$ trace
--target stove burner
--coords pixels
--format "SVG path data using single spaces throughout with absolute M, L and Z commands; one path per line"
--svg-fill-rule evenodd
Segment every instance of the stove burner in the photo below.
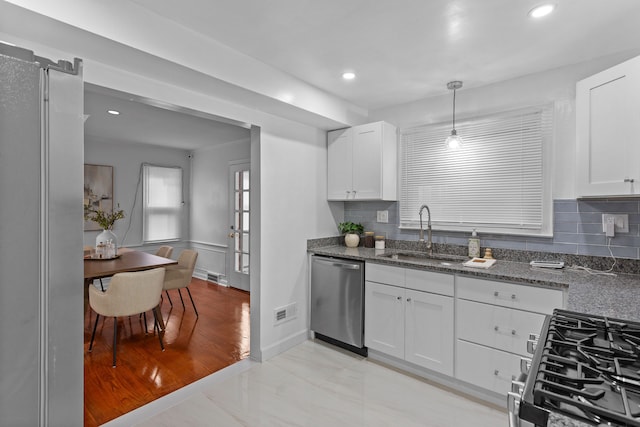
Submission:
M 530 374 L 535 378 L 529 399 L 525 390 L 524 402 L 539 408 L 555 411 L 593 425 L 626 426 L 640 426 L 640 324 L 596 316 L 591 316 L 557 309 L 553 315 L 548 317 L 542 332 Z M 530 407 L 520 413 L 527 413 L 535 410 Z M 542 426 L 536 419 L 528 419 Z

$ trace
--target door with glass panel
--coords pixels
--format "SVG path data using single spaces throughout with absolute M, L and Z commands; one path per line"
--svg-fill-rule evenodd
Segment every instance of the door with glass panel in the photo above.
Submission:
M 231 163 L 229 167 L 230 223 L 230 231 L 228 235 L 230 240 L 227 251 L 228 279 L 228 284 L 233 287 L 249 291 L 250 248 L 249 244 L 250 228 L 250 207 L 249 203 L 250 187 L 250 163 L 244 162 L 242 163 Z

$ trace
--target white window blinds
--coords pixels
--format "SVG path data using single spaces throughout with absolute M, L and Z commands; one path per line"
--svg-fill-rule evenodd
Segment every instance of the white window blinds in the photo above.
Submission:
M 181 235 L 182 189 L 182 169 L 175 167 L 167 167 L 144 165 L 143 170 L 143 189 L 144 201 L 143 205 L 144 241 L 147 242 L 179 239 Z
M 549 144 L 552 133 L 552 108 L 547 106 L 500 113 L 458 123 L 455 129 L 465 142 L 461 151 L 446 151 L 444 141 L 452 129 L 449 123 L 416 127 L 401 130 L 401 174 L 400 227 L 413 228 L 418 226 L 418 213 L 421 205 L 427 204 L 431 210 L 433 223 L 442 229 L 465 230 L 475 227 L 483 231 L 523 234 L 545 235 L 551 233 L 551 191 L 548 158 Z

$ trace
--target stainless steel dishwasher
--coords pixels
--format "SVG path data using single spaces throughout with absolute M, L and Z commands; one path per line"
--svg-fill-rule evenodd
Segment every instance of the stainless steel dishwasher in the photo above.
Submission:
M 313 255 L 311 269 L 311 318 L 310 327 L 317 338 L 365 356 L 367 355 L 367 350 L 364 346 L 364 262 Z

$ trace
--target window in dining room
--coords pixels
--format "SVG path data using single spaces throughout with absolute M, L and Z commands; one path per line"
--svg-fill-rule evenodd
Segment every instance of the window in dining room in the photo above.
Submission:
M 144 164 L 143 169 L 143 241 L 148 242 L 175 240 L 181 238 L 181 219 L 183 202 L 182 195 L 182 169 L 178 167 L 171 167 L 159 166 Z

